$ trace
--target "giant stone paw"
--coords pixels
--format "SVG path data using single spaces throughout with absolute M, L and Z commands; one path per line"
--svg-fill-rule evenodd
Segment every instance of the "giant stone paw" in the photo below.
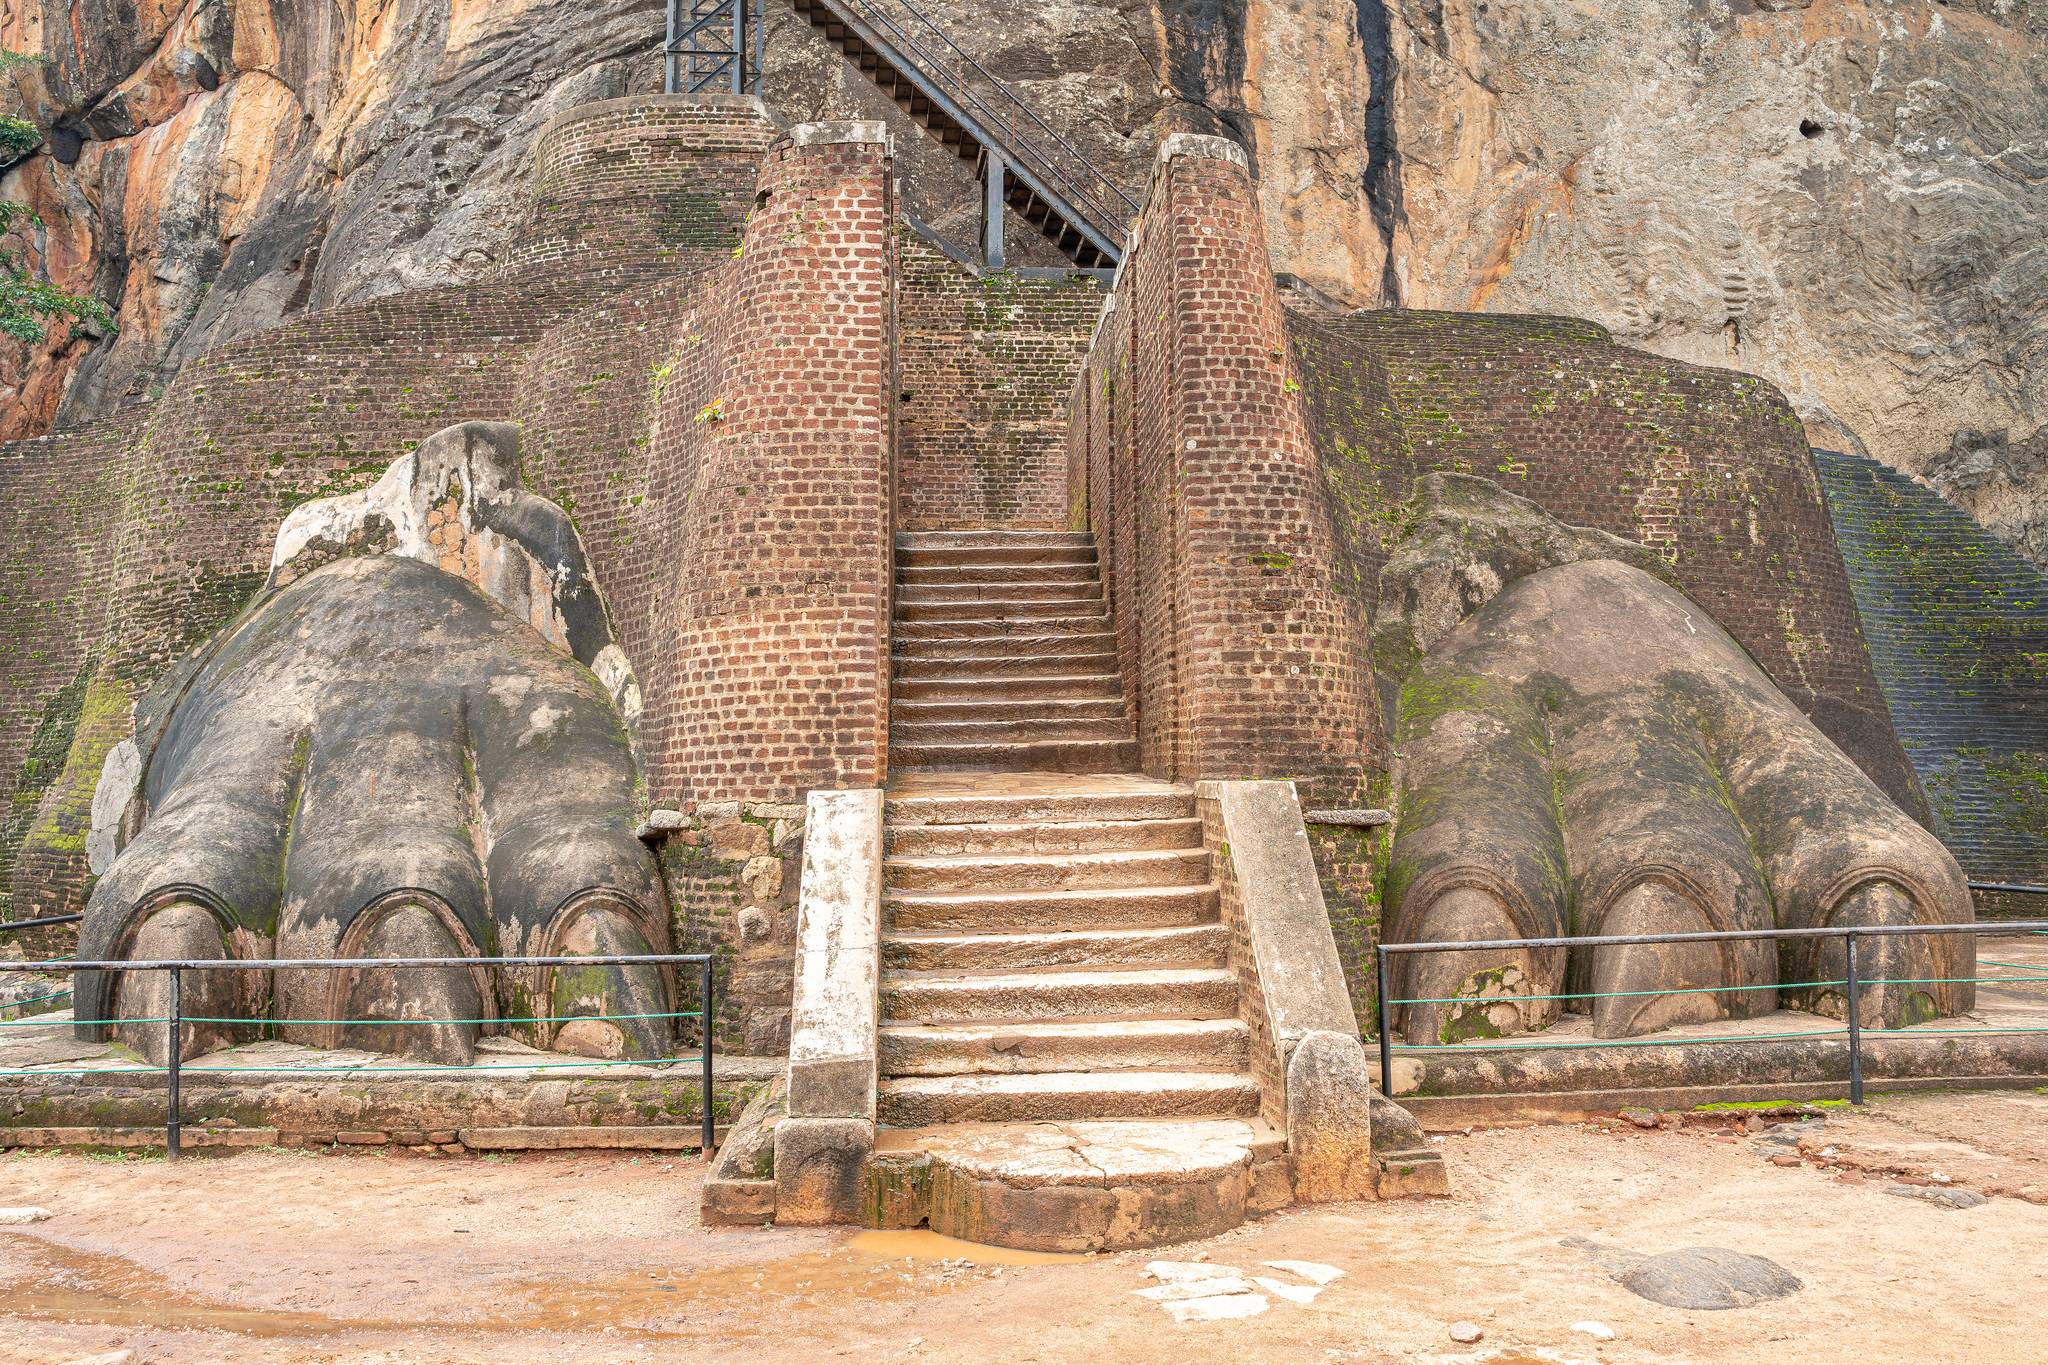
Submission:
M 1973 915 L 1966 879 L 1946 850 L 1830 742 L 1706 613 L 1658 576 L 1648 552 L 1610 537 L 1565 526 L 1483 481 L 1438 475 L 1423 494 L 1430 508 L 1383 574 L 1378 650 L 1396 663 L 1399 816 L 1388 881 L 1389 943 L 1454 942 L 1562 936 L 1619 936 L 1769 928 L 1967 923 Z M 1586 995 L 1596 1035 L 1610 1039 L 1708 1019 L 1757 1017 L 1785 1004 L 1842 1017 L 1846 951 L 1838 937 L 1393 955 L 1389 992 L 1405 1004 L 1396 1027 L 1408 1043 L 1439 1043 L 1539 1029 L 1557 1020 L 1561 995 Z M 1866 936 L 1858 947 L 1862 1024 L 1891 1027 L 1968 1010 L 1974 995 L 1969 935 Z
M 509 427 L 471 426 L 444 433 L 403 461 L 371 492 L 300 510 L 281 535 L 271 588 L 139 706 L 136 744 L 102 781 L 134 790 L 128 840 L 95 888 L 80 937 L 82 960 L 243 959 L 249 970 L 186 972 L 182 1014 L 226 1022 L 187 1024 L 184 1047 L 197 1052 L 272 1030 L 289 1041 L 377 1050 L 442 1062 L 469 1061 L 479 1035 L 510 1032 L 536 1045 L 597 1056 L 657 1056 L 670 1050 L 675 982 L 657 966 L 264 969 L 265 959 L 628 955 L 668 951 L 667 904 L 649 855 L 634 836 L 634 762 L 617 695 L 628 691 L 573 530 L 557 508 L 518 490 L 516 436 Z M 161 1061 L 168 991 L 162 971 L 79 973 L 78 1018 L 112 1020 L 122 1041 Z M 612 696 L 586 663 L 614 673 Z

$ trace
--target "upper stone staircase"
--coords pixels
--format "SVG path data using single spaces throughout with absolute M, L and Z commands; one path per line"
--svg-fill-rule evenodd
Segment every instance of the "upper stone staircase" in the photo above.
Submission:
M 897 537 L 898 595 L 894 636 L 895 682 L 891 729 L 892 772 L 1041 770 L 1082 774 L 1132 772 L 1137 766 L 1136 744 L 1123 696 L 1115 644 L 1091 538 L 1084 533 L 1037 531 L 912 532 Z

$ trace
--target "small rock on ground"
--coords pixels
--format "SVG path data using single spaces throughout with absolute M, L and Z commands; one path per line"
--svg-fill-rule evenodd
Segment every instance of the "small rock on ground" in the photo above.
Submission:
M 1484 1334 L 1481 1328 L 1468 1321 L 1458 1321 L 1450 1325 L 1449 1334 L 1452 1341 L 1461 1344 L 1471 1344 L 1480 1341 Z
M 1966 1189 L 1897 1184 L 1886 1187 L 1885 1193 L 1895 1196 L 1918 1199 L 1947 1209 L 1965 1209 L 1978 1206 L 1988 1202 L 1983 1195 Z
M 50 1210 L 39 1207 L 24 1206 L 18 1207 L 0 1208 L 0 1226 L 21 1226 L 42 1222 L 53 1216 Z
M 1787 1296 L 1803 1287 L 1802 1281 L 1769 1259 L 1723 1248 L 1695 1247 L 1652 1255 L 1614 1278 L 1637 1296 L 1674 1308 L 1713 1311 L 1732 1309 Z
M 125 1349 L 76 1358 L 63 1362 L 63 1365 L 139 1365 L 139 1358 L 134 1351 Z
M 1613 1340 L 1616 1334 L 1613 1328 L 1602 1322 L 1595 1320 L 1582 1320 L 1571 1324 L 1570 1330 L 1602 1341 Z

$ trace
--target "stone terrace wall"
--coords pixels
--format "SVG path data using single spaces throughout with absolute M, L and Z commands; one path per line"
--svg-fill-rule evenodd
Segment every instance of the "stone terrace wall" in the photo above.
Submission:
M 1318 316 L 1304 309 L 1289 314 L 1291 342 L 1358 592 L 1370 610 L 1376 603 L 1378 569 L 1415 475 L 1446 468 L 1492 478 L 1568 522 L 1598 527 L 1655 547 L 1671 562 L 1689 595 L 1735 636 L 1791 698 L 1907 810 L 1925 812 L 1872 671 L 1856 609 L 1801 425 L 1778 391 L 1755 377 L 1683 364 L 1609 344 L 1600 328 L 1572 320 L 1397 311 Z
M 1061 529 L 1067 525 L 1066 424 L 1068 395 L 1085 354 L 1104 291 L 1092 276 L 1079 272 L 1054 280 L 1007 271 L 980 272 L 951 260 L 906 228 L 899 234 L 900 286 L 898 295 L 901 384 L 897 465 L 899 528 L 907 530 L 963 528 Z
M 1899 733 L 1927 792 L 1937 831 L 1973 879 L 2048 884 L 2048 578 L 1958 508 L 1903 475 L 1867 459 L 1816 449 L 1818 466 L 1877 672 Z M 2039 918 L 2048 908 L 2035 896 L 1980 898 L 1980 910 Z
M 1241 151 L 1222 139 L 1175 136 L 1166 143 L 1070 409 L 1069 470 L 1076 515 L 1097 537 L 1146 772 L 1175 779 L 1290 778 L 1319 800 L 1355 800 L 1384 765 L 1360 611 L 1342 587 L 1342 559 L 1322 500 L 1322 480 L 1290 365 L 1281 303 L 1267 261 L 1263 221 Z

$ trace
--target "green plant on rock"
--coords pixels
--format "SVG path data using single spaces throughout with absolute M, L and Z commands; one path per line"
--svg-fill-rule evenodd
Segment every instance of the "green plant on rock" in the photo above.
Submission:
M 111 309 L 98 298 L 69 294 L 32 270 L 17 235 L 18 229 L 40 227 L 43 221 L 26 203 L 0 199 L 0 334 L 29 345 L 42 341 L 52 321 L 68 318 L 74 335 L 82 334 L 89 326 L 111 332 L 116 326 Z M 41 143 L 43 134 L 30 121 L 12 114 L 0 115 L 0 163 L 11 162 Z M 37 63 L 40 59 L 0 49 L 0 75 Z

